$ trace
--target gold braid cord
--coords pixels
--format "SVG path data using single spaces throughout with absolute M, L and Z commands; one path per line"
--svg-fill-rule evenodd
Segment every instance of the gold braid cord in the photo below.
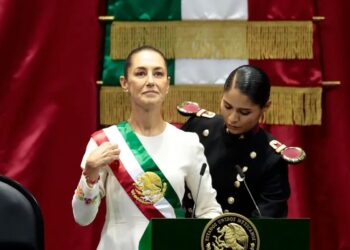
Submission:
M 289 87 L 272 87 L 271 94 L 272 105 L 267 111 L 265 123 L 268 124 L 294 125 L 321 125 L 321 103 L 322 87 L 307 88 Z M 168 95 L 164 104 L 163 114 L 166 121 L 173 122 L 185 122 L 188 118 L 181 115 L 177 112 L 176 106 L 185 101 L 193 101 L 199 103 L 202 108 L 219 113 L 219 108 L 223 85 L 206 85 L 192 84 L 190 85 L 181 85 L 171 86 Z M 128 118 L 130 113 L 130 101 L 127 93 L 123 92 L 120 87 L 114 87 L 102 86 L 100 90 L 100 125 L 111 125 Z
M 243 59 L 313 59 L 313 26 L 312 21 L 241 21 L 231 20 L 221 21 L 203 20 L 196 20 L 194 21 L 174 21 L 152 22 L 123 22 L 113 21 L 111 31 L 111 59 L 125 59 L 130 51 L 135 48 L 145 44 L 154 46 L 162 50 L 167 58 L 211 58 L 226 59 L 230 58 Z

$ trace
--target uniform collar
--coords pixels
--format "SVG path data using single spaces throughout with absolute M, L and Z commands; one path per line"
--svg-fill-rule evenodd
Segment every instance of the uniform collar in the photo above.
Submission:
M 260 127 L 258 123 L 257 125 L 250 130 L 245 133 L 237 135 L 232 134 L 231 135 L 228 131 L 225 124 L 225 127 L 224 125 L 225 133 L 229 135 L 229 137 L 233 139 L 242 140 L 250 138 L 258 133 L 261 128 Z

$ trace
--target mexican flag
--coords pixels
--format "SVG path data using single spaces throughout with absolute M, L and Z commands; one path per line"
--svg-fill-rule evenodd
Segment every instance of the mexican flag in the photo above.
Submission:
M 276 0 L 263 1 L 259 0 L 162 0 L 132 0 L 126 1 L 114 0 L 109 1 L 106 16 L 100 19 L 109 21 L 105 22 L 106 30 L 102 78 L 103 87 L 100 92 L 101 124 L 110 124 L 126 118 L 128 114 L 128 101 L 119 87 L 119 76 L 123 74 L 124 60 L 131 49 L 146 44 L 152 45 L 163 51 L 168 59 L 168 64 L 172 87 L 166 103 L 164 114 L 168 121 L 181 122 L 184 118 L 177 114 L 175 106 L 185 100 L 198 101 L 203 108 L 218 111 L 218 104 L 222 91 L 222 85 L 230 72 L 237 67 L 244 64 L 256 65 L 266 71 L 273 85 L 271 98 L 273 104 L 267 116 L 267 122 L 271 124 L 295 124 L 302 125 L 321 124 L 321 82 L 322 78 L 318 53 L 317 26 L 313 21 L 313 1 L 309 0 L 280 1 Z

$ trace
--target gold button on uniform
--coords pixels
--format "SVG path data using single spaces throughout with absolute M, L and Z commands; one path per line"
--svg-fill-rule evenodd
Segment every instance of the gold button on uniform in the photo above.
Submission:
M 247 172 L 248 168 L 249 167 L 245 166 L 242 168 L 242 170 L 244 173 Z
M 229 213 L 229 211 L 230 210 L 226 209 L 222 212 L 227 213 Z
M 241 140 L 245 138 L 245 136 L 244 135 L 240 135 L 239 138 L 240 140 L 241 138 Z
M 250 154 L 250 158 L 253 159 L 255 159 L 257 157 L 257 153 L 254 151 L 253 150 Z
M 232 205 L 234 202 L 234 197 L 228 197 L 227 201 L 228 203 L 228 204 Z
M 203 129 L 202 135 L 206 137 L 209 135 L 209 131 L 210 130 L 206 129 L 204 131 Z
M 234 183 L 234 186 L 237 188 L 239 188 L 241 184 L 240 181 L 236 180 Z

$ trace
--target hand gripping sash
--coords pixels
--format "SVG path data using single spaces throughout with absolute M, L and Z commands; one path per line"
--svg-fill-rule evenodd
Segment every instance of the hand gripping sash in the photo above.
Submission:
M 113 143 L 117 143 L 121 151 L 120 160 L 112 162 L 109 165 L 116 178 L 127 193 L 130 198 L 147 219 L 158 218 L 184 218 L 184 213 L 179 198 L 169 182 L 140 142 L 130 125 L 126 122 L 122 122 L 114 126 L 95 132 L 92 136 L 98 146 L 104 142 L 109 141 Z

